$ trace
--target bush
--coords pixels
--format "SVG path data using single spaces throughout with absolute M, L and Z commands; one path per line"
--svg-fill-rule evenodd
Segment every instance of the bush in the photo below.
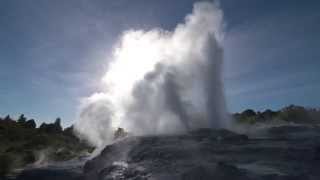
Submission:
M 55 122 L 50 124 L 42 123 L 39 128 L 40 131 L 42 132 L 56 134 L 62 133 L 63 131 L 62 132 L 61 119 L 59 118 L 57 118 Z
M 280 114 L 280 118 L 284 120 L 289 122 L 300 123 L 312 123 L 312 120 L 307 109 L 303 107 L 299 106 L 292 105 L 283 109 L 282 110 Z
M 36 128 L 36 124 L 34 120 L 33 119 L 29 119 L 31 120 L 26 121 L 24 125 L 25 128 L 29 128 L 32 129 Z

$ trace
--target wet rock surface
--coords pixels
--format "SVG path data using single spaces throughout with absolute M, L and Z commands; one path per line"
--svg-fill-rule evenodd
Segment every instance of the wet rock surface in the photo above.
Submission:
M 69 171 L 63 169 L 50 172 L 46 176 L 44 172 L 34 170 L 22 173 L 19 177 L 28 177 L 30 179 L 50 179 L 49 177 L 57 179 L 86 180 L 201 180 L 312 180 L 316 180 L 320 179 L 320 173 L 319 169 L 320 165 L 320 132 L 318 127 L 296 127 L 285 126 L 281 127 L 275 127 L 266 130 L 267 135 L 262 138 L 254 138 L 232 132 L 225 130 L 202 129 L 182 135 L 172 135 L 136 137 L 128 137 L 111 145 L 107 146 L 98 156 L 86 162 L 81 172 Z

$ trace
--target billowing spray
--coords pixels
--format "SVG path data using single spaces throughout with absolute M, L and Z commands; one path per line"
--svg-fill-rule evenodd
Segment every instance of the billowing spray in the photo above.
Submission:
M 134 135 L 173 133 L 180 133 L 201 127 L 226 128 L 230 125 L 227 116 L 221 74 L 223 55 L 223 51 L 220 45 L 222 34 L 223 16 L 222 12 L 215 4 L 207 2 L 195 3 L 192 14 L 186 16 L 184 24 L 179 24 L 173 32 L 157 29 L 149 31 L 137 30 L 131 30 L 124 32 L 114 50 L 109 67 L 103 79 L 105 91 L 94 94 L 84 100 L 79 118 L 75 125 L 76 131 L 90 142 L 97 146 L 111 142 L 115 128 L 122 127 Z

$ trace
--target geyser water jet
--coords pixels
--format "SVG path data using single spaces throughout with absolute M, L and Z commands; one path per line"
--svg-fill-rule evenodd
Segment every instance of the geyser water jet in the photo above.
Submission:
M 185 23 L 178 25 L 173 32 L 160 29 L 156 29 L 148 31 L 140 30 L 131 30 L 124 32 L 114 49 L 112 57 L 102 83 L 105 87 L 105 91 L 98 92 L 85 99 L 82 105 L 81 112 L 75 126 L 76 131 L 94 145 L 101 146 L 112 141 L 114 128 L 121 127 L 136 135 L 172 133 L 179 133 L 202 127 L 221 128 L 227 128 L 229 124 L 226 109 L 221 73 L 223 58 L 223 51 L 220 44 L 222 37 L 223 16 L 222 12 L 215 4 L 207 2 L 194 3 L 193 13 L 185 17 Z

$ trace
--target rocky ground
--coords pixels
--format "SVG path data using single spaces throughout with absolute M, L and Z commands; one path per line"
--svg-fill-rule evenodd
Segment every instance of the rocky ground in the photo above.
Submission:
M 56 179 L 99 180 L 182 180 L 269 180 L 320 180 L 320 128 L 316 126 L 282 126 L 265 129 L 259 136 L 250 136 L 242 135 L 225 130 L 220 130 L 202 129 L 182 135 L 137 137 L 130 137 L 126 138 L 106 147 L 98 156 L 86 162 L 83 167 L 79 166 L 75 169 L 69 168 L 53 169 L 47 168 L 26 170 L 15 179 L 41 179 L 45 180 Z

